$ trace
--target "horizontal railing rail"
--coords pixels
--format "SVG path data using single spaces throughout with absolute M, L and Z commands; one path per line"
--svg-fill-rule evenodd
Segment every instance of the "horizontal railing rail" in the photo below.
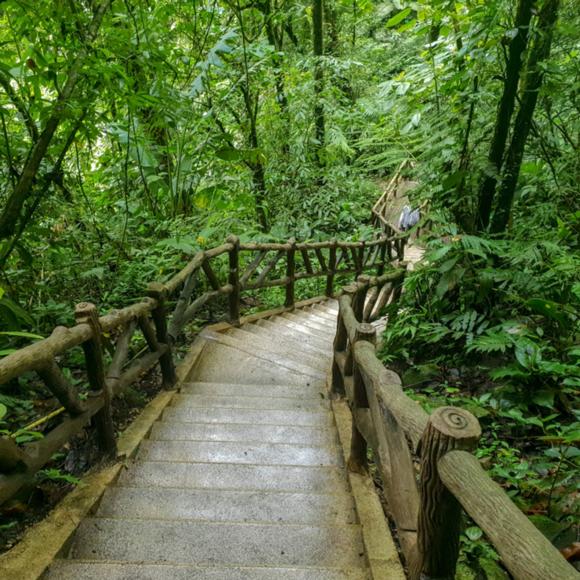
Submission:
M 197 253 L 186 266 L 167 281 L 149 284 L 146 299 L 101 317 L 95 305 L 80 303 L 75 310 L 76 325 L 72 327 L 56 327 L 50 336 L 0 359 L 0 386 L 30 372 L 36 373 L 60 406 L 46 417 L 34 422 L 35 427 L 45 422 L 51 426 L 42 439 L 21 445 L 17 444 L 14 437 L 0 437 L 0 504 L 11 497 L 51 460 L 56 451 L 91 423 L 96 428 L 99 446 L 105 456 L 114 457 L 116 453 L 115 429 L 112 419 L 112 400 L 158 364 L 164 387 L 169 389 L 175 382 L 175 344 L 187 326 L 203 308 L 223 299 L 231 325 L 239 324 L 244 294 L 274 287 L 284 287 L 284 308 L 292 309 L 295 304 L 296 283 L 318 277 L 325 282 L 325 296 L 332 296 L 338 283 L 343 283 L 345 277 L 373 271 L 381 277 L 392 262 L 402 259 L 403 245 L 400 240 L 383 236 L 373 241 L 296 243 L 293 239 L 283 244 L 261 243 L 241 243 L 237 237 L 230 237 L 223 245 Z M 89 389 L 82 395 L 63 372 L 64 359 L 71 350 L 81 347 L 84 352 L 84 370 Z M 141 341 L 136 345 L 137 334 Z
M 376 354 L 376 330 L 368 321 L 375 306 L 392 303 L 388 316 L 391 322 L 397 313 L 396 303 L 401 292 L 403 274 L 395 272 L 376 277 L 360 276 L 356 283 L 345 287 L 339 299 L 339 311 L 332 372 L 332 391 L 335 397 L 345 397 L 351 409 L 353 420 L 349 469 L 359 473 L 367 470 L 367 449 L 372 450 L 382 482 L 389 512 L 396 526 L 399 540 L 412 579 L 429 578 L 454 579 L 459 550 L 461 507 L 479 525 L 498 552 L 505 566 L 517 580 L 571 580 L 580 577 L 556 549 L 517 507 L 499 485 L 486 474 L 473 454 L 481 434 L 479 421 L 464 409 L 442 406 L 429 415 L 414 401 L 405 395 L 398 375 L 384 367 Z M 418 474 L 415 464 L 418 456 Z

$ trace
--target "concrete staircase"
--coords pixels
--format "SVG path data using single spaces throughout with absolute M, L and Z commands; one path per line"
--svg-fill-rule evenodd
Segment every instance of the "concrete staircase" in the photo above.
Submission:
M 73 538 L 66 557 L 54 563 L 48 573 L 49 579 L 167 579 L 236 580 L 240 579 L 327 580 L 372 578 L 359 520 L 326 387 L 336 323 L 337 304 L 334 300 L 219 333 L 207 331 L 202 335 L 208 342 L 195 369 L 141 446 L 137 458 L 105 494 L 94 516 L 83 521 Z

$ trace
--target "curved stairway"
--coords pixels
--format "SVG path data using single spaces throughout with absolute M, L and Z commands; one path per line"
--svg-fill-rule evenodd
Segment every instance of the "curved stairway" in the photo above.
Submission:
M 205 344 L 201 358 L 141 446 L 138 455 L 115 484 L 105 494 L 94 516 L 82 522 L 71 542 L 66 557 L 54 563 L 48 573 L 50 579 L 205 579 L 226 580 L 250 579 L 329 580 L 403 577 L 398 560 L 391 574 L 371 574 L 371 563 L 345 463 L 332 406 L 327 395 L 327 376 L 330 368 L 337 309 L 336 301 L 328 301 L 221 332 L 209 329 L 202 333 Z

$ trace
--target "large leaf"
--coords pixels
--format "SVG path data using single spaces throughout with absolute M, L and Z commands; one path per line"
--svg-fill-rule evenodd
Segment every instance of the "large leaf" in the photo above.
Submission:
M 567 323 L 567 318 L 562 309 L 561 305 L 552 301 L 540 298 L 534 298 L 527 300 L 526 305 L 532 310 L 550 319 L 558 322 L 559 324 L 564 325 Z
M 386 24 L 386 28 L 391 28 L 396 26 L 404 20 L 411 12 L 411 8 L 407 7 L 399 12 L 394 16 L 389 19 Z
M 216 150 L 216 156 L 225 161 L 230 161 L 234 162 L 245 161 L 252 163 L 257 163 L 261 158 L 261 151 L 258 149 L 238 149 L 230 147 L 227 147 Z

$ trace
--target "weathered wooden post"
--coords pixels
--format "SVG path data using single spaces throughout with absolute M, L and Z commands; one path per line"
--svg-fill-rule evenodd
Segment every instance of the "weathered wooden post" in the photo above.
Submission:
M 385 268 L 386 255 L 388 247 L 390 247 L 390 243 L 386 237 L 382 235 L 379 256 L 379 260 L 377 266 L 377 271 L 376 273 L 377 277 L 382 276 L 384 272 Z
M 288 242 L 289 248 L 286 254 L 287 260 L 286 275 L 287 281 L 286 288 L 285 307 L 289 308 L 294 307 L 295 301 L 294 291 L 295 289 L 295 256 L 296 240 L 292 237 Z
M 162 283 L 149 283 L 147 290 L 147 295 L 156 300 L 157 304 L 151 313 L 155 326 L 157 342 L 167 345 L 167 351 L 160 357 L 159 361 L 162 375 L 163 387 L 168 388 L 172 387 L 175 383 L 177 379 L 172 356 L 171 341 L 167 331 L 167 319 L 165 303 L 167 296 L 167 289 Z
M 346 347 L 346 353 L 344 367 L 344 377 L 352 377 L 354 370 L 354 359 L 353 344 L 347 342 Z M 357 284 L 351 284 L 342 288 L 342 292 L 349 297 L 351 307 L 354 309 L 354 299 L 357 288 Z M 349 338 L 347 333 L 347 339 Z
M 93 396 L 102 396 L 103 406 L 95 415 L 93 420 L 96 427 L 99 447 L 104 454 L 115 458 L 117 451 L 114 426 L 112 416 L 111 393 L 106 382 L 102 346 L 102 331 L 96 306 L 92 303 L 84 302 L 77 305 L 75 309 L 75 319 L 78 324 L 86 324 L 90 326 L 92 331 L 92 337 L 82 345 L 84 351 L 87 370 L 87 375 Z
M 351 409 L 353 417 L 352 428 L 350 456 L 348 462 L 348 466 L 349 470 L 359 473 L 363 473 L 368 469 L 367 448 L 367 443 L 363 436 L 358 429 L 356 423 L 356 410 L 369 407 L 364 380 L 357 366 L 356 362 L 353 363 L 353 400 L 351 405 Z M 351 347 L 352 351 L 357 341 L 367 341 L 376 344 L 376 329 L 370 324 L 366 323 L 362 323 L 357 326 L 354 343 Z
M 478 421 L 470 412 L 454 407 L 440 407 L 431 414 L 419 446 L 421 461 L 420 488 L 420 507 L 418 521 L 418 531 L 416 552 L 410 563 L 410 579 L 415 580 L 430 579 L 445 580 L 454 578 L 459 549 L 459 542 L 461 519 L 461 506 L 455 497 L 449 492 L 440 479 L 437 466 L 440 458 L 450 451 L 457 450 L 474 451 L 481 435 L 481 429 Z
M 370 279 L 369 275 L 360 275 L 357 279 L 357 289 L 353 299 L 352 307 L 357 321 L 361 322 L 363 319 L 364 308 L 366 297 L 367 292 L 369 287 Z
M 361 275 L 363 271 L 364 267 L 365 255 L 365 251 L 366 241 L 363 240 L 359 249 L 358 248 L 358 253 L 355 251 L 357 258 L 355 266 L 356 270 L 355 274 L 357 277 Z
M 336 240 L 332 240 L 331 245 L 329 249 L 329 257 L 327 266 L 328 270 L 327 271 L 326 296 L 332 297 L 334 292 L 334 281 L 336 266 L 337 242 Z
M 232 244 L 232 248 L 229 252 L 229 273 L 228 282 L 231 286 L 232 290 L 229 296 L 229 313 L 230 323 L 237 326 L 240 322 L 240 293 L 239 268 L 239 254 L 240 242 L 238 236 L 230 235 L 227 239 L 228 243 Z
M 336 361 L 336 354 L 344 352 L 347 347 L 348 337 L 341 310 L 339 310 L 337 324 L 337 329 L 333 346 L 332 380 L 331 389 L 331 395 L 336 397 L 345 395 L 344 383 L 341 371 Z
M 77 416 L 85 411 L 85 406 L 59 368 L 54 358 L 51 357 L 47 364 L 37 371 L 39 375 L 49 389 L 71 416 Z

